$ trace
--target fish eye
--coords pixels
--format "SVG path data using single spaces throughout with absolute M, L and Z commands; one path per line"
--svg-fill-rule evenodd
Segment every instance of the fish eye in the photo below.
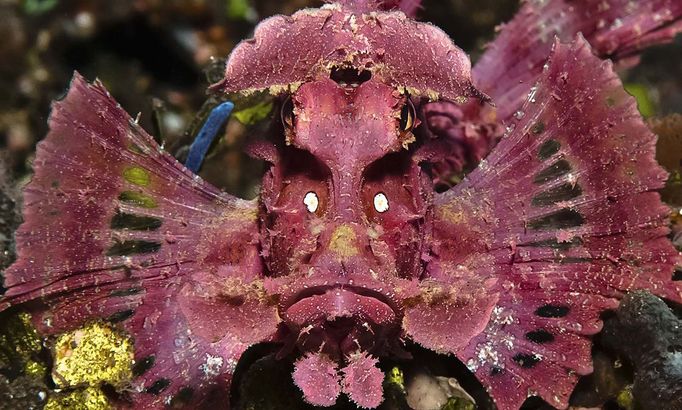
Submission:
M 410 100 L 408 99 L 406 103 L 403 107 L 401 111 L 400 124 L 400 132 L 408 132 L 412 130 L 415 125 L 416 111 L 414 106 Z
M 291 97 L 287 97 L 287 98 L 282 105 L 281 112 L 281 120 L 283 124 L 286 128 L 291 129 L 294 127 L 294 105 L 293 101 Z
M 388 199 L 384 193 L 382 192 L 378 192 L 374 197 L 373 203 L 374 205 L 375 210 L 380 213 L 384 213 L 388 211 L 389 209 L 389 203 Z
M 314 213 L 318 210 L 319 204 L 319 200 L 318 196 L 315 192 L 311 191 L 307 193 L 306 192 L 305 198 L 304 196 L 303 202 L 306 207 L 306 208 L 310 213 Z

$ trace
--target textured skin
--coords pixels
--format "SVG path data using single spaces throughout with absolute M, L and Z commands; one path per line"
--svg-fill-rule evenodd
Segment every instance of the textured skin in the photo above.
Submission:
M 319 9 L 304 9 L 290 17 L 276 16 L 261 22 L 255 32 L 254 38 L 239 45 L 233 52 L 228 62 L 224 80 L 211 87 L 215 91 L 230 92 L 268 89 L 275 94 L 293 91 L 303 83 L 329 73 L 333 65 L 371 71 L 375 78 L 388 85 L 409 89 L 411 94 L 459 100 L 480 95 L 471 84 L 469 58 L 440 29 L 429 24 L 415 22 L 400 12 L 353 14 L 338 4 L 332 4 Z M 351 10 L 367 10 L 366 2 L 350 3 Z
M 440 101 L 423 107 L 430 134 L 440 136 L 434 150 L 441 155 L 433 158 L 433 180 L 441 188 L 448 187 L 461 176 L 461 169 L 470 170 L 488 154 L 496 141 L 496 129 L 504 129 L 503 124 L 509 124 L 527 98 L 531 88 L 537 81 L 547 60 L 556 36 L 563 42 L 570 42 L 578 33 L 582 33 L 591 45 L 594 53 L 602 58 L 609 58 L 623 67 L 637 63 L 639 55 L 647 47 L 671 41 L 682 29 L 682 2 L 675 0 L 525 0 L 520 10 L 510 22 L 501 26 L 499 34 L 474 66 L 472 75 L 476 86 L 493 98 L 497 108 L 482 116 L 468 109 L 462 119 L 461 110 L 456 104 Z
M 398 130 L 401 107 L 407 102 L 393 87 L 371 80 L 354 87 L 345 87 L 325 78 L 301 86 L 292 97 L 295 115 L 293 126 L 286 130 L 286 139 L 292 145 L 275 145 L 276 158 L 263 183 L 263 248 L 270 277 L 264 282 L 267 293 L 278 295 L 280 314 L 287 328 L 287 338 L 297 349 L 331 357 L 344 376 L 342 388 L 358 405 L 375 408 L 381 401 L 381 383 L 372 383 L 380 389 L 368 396 L 361 394 L 364 383 L 358 380 L 359 374 L 376 380 L 378 371 L 370 372 L 366 365 L 375 358 L 395 352 L 401 355 L 400 322 L 406 300 L 418 295 L 417 280 L 422 271 L 420 258 L 425 246 L 425 223 L 430 184 L 402 145 L 412 138 Z M 340 379 L 329 377 L 308 378 L 311 384 L 297 383 L 303 392 L 335 391 Z M 380 191 L 390 198 L 390 210 L 382 214 L 373 209 L 373 198 Z M 302 201 L 307 192 L 315 192 L 319 200 L 319 208 L 313 214 L 303 206 Z M 359 355 L 367 358 L 346 363 L 347 358 Z M 305 395 L 310 403 L 319 403 L 318 397 Z M 297 372 L 305 375 L 307 370 L 299 368 Z
M 526 0 L 520 10 L 510 22 L 503 25 L 497 38 L 490 44 L 473 69 L 474 82 L 477 87 L 491 96 L 498 106 L 500 120 L 506 120 L 519 109 L 524 102 L 530 89 L 539 77 L 553 44 L 555 36 L 566 43 L 570 41 L 580 32 L 592 46 L 593 52 L 602 58 L 608 58 L 626 63 L 637 62 L 637 55 L 646 47 L 671 41 L 677 33 L 682 32 L 682 2 L 676 0 Z
M 439 304 L 432 309 L 414 308 L 417 326 L 407 325 L 406 332 L 426 347 L 456 354 L 488 388 L 500 409 L 518 409 L 528 392 L 535 392 L 555 407 L 565 407 L 578 375 L 591 372 L 589 336 L 601 330 L 600 311 L 617 306 L 617 298 L 630 289 L 644 288 L 675 301 L 682 301 L 682 286 L 671 281 L 676 252 L 667 238 L 668 210 L 652 190 L 662 187 L 667 175 L 654 159 L 655 137 L 642 122 L 633 99 L 625 93 L 609 62 L 599 62 L 583 38 L 577 38 L 570 46 L 556 44 L 548 66 L 536 88 L 534 96 L 523 108 L 524 116 L 478 168 L 452 190 L 435 198 L 436 217 L 433 248 L 436 255 L 427 270 L 443 286 L 461 282 L 466 287 L 476 278 L 475 290 L 490 282 L 485 292 L 452 302 L 458 309 L 450 308 L 447 316 Z M 473 312 L 482 312 L 481 306 L 493 315 L 479 314 L 485 325 L 483 332 L 464 338 L 459 329 L 453 334 L 456 323 L 469 323 Z
M 271 338 L 276 330 L 276 311 L 259 292 L 257 279 L 262 271 L 257 246 L 256 203 L 239 200 L 222 193 L 199 179 L 157 146 L 112 99 L 100 83 L 89 85 L 77 74 L 64 100 L 54 104 L 50 120 L 50 132 L 38 148 L 34 178 L 24 193 L 24 223 L 16 233 L 18 260 L 4 273 L 7 292 L 0 307 L 41 298 L 48 309 L 38 308 L 34 318 L 39 329 L 48 334 L 64 332 L 95 318 L 108 318 L 119 322 L 134 337 L 136 363 L 153 363 L 147 371 L 133 381 L 134 401 L 139 407 L 160 407 L 183 388 L 206 391 L 212 388 L 225 389 L 240 355 L 250 345 Z M 153 219 L 121 219 L 121 213 Z M 137 250 L 125 247 L 137 245 Z
M 292 375 L 295 384 L 301 388 L 308 402 L 316 406 L 328 407 L 334 405 L 341 392 L 341 389 L 337 366 L 338 364 L 325 355 L 310 354 L 300 358 L 295 365 L 295 369 Z
M 97 83 L 89 85 L 77 74 L 66 98 L 54 105 L 48 137 L 38 147 L 34 179 L 25 191 L 24 223 L 17 233 L 18 261 L 6 271 L 7 292 L 0 309 L 26 302 L 41 330 L 57 334 L 98 318 L 116 322 L 134 337 L 137 376 L 127 394 L 136 408 L 163 408 L 180 396 L 188 407 L 228 408 L 231 378 L 241 354 L 250 346 L 265 341 L 280 345 L 279 355 L 295 358 L 294 382 L 311 404 L 332 405 L 341 392 L 361 407 L 376 408 L 382 401 L 380 360 L 388 356 L 409 358 L 402 346 L 409 339 L 439 353 L 456 355 L 474 372 L 501 410 L 517 409 L 529 395 L 538 395 L 555 407 L 565 408 L 578 376 L 591 372 L 590 337 L 601 329 L 600 313 L 615 306 L 626 291 L 643 288 L 672 301 L 682 302 L 682 285 L 672 280 L 676 252 L 667 238 L 668 212 L 656 192 L 667 176 L 654 160 L 654 139 L 609 64 L 600 60 L 581 36 L 567 45 L 556 42 L 547 66 L 517 119 L 490 155 L 458 185 L 444 194 L 434 193 L 432 177 L 422 166 L 437 155 L 417 117 L 429 98 L 485 97 L 471 87 L 468 58 L 435 28 L 408 20 L 402 12 L 367 12 L 372 2 L 348 2 L 265 21 L 229 58 L 225 79 L 214 90 L 248 93 L 264 87 L 281 96 L 281 131 L 251 150 L 270 163 L 258 201 L 244 201 L 229 196 L 199 179 L 159 148 Z M 354 69 L 335 79 L 335 68 Z

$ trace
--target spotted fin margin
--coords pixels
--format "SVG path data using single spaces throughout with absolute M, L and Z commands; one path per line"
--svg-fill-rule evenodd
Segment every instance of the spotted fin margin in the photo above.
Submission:
M 633 98 L 626 93 L 610 62 L 602 61 L 593 54 L 588 43 L 580 35 L 570 44 L 555 43 L 549 62 L 509 132 L 489 156 L 461 184 L 436 198 L 433 250 L 433 262 L 428 263 L 428 279 L 450 288 L 456 299 L 435 304 L 423 303 L 406 312 L 406 332 L 413 340 L 436 351 L 453 354 L 463 361 L 488 390 L 500 410 L 517 410 L 528 396 L 539 396 L 556 408 L 565 408 L 579 376 L 592 373 L 590 336 L 600 331 L 602 310 L 615 308 L 626 291 L 643 288 L 671 301 L 682 302 L 682 283 L 673 281 L 673 267 L 677 253 L 667 238 L 669 210 L 655 191 L 663 186 L 668 174 L 655 162 L 655 137 L 643 122 Z
M 89 84 L 76 72 L 66 98 L 53 104 L 48 137 L 38 145 L 34 177 L 24 192 L 24 223 L 16 233 L 18 260 L 5 271 L 6 294 L 0 301 L 0 310 L 22 303 L 32 312 L 37 327 L 46 334 L 57 334 L 96 320 L 112 321 L 133 337 L 135 349 L 134 379 L 129 389 L 129 400 L 138 408 L 159 408 L 180 403 L 195 408 L 215 398 L 214 408 L 228 408 L 231 378 L 240 355 L 251 345 L 272 338 L 278 322 L 276 310 L 259 291 L 262 268 L 257 246 L 256 202 L 237 199 L 204 182 L 161 149 L 113 99 L 99 81 Z

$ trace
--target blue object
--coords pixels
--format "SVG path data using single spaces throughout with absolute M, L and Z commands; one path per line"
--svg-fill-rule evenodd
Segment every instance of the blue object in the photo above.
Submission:
M 220 104 L 214 108 L 190 147 L 189 153 L 185 165 L 188 169 L 197 174 L 207 154 L 209 148 L 217 135 L 220 129 L 227 121 L 234 108 L 234 104 L 228 101 Z

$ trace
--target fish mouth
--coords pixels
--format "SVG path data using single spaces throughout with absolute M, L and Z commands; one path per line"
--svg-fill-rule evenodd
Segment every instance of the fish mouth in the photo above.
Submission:
M 339 284 L 308 287 L 300 291 L 280 304 L 283 319 L 292 326 L 299 327 L 331 321 L 340 318 L 353 318 L 358 321 L 369 321 L 376 325 L 387 326 L 397 323 L 402 317 L 402 311 L 397 302 L 379 291 L 363 287 Z

